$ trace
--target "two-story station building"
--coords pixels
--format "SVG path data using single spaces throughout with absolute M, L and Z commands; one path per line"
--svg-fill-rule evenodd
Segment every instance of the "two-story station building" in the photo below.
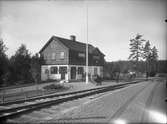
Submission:
M 44 63 L 41 67 L 41 80 L 53 79 L 60 80 L 67 80 L 65 81 L 74 80 L 81 80 L 85 78 L 86 60 L 86 45 L 87 44 L 76 41 L 76 39 L 74 35 L 70 35 L 70 39 L 67 39 L 55 36 L 52 36 L 49 40 L 40 51 L 40 57 L 41 55 L 44 59 Z M 89 59 L 88 57 L 89 69 L 89 76 L 92 77 L 93 75 L 97 75 L 97 74 L 103 77 L 103 76 L 104 54 L 96 47 L 93 46 L 89 44 L 88 47 L 89 55 L 88 53 Z

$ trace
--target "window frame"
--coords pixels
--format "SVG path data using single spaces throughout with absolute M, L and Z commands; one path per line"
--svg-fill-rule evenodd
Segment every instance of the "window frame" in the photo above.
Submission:
M 78 53 L 78 57 L 81 58 L 85 58 L 85 56 L 86 58 L 85 53 Z
M 51 59 L 54 60 L 56 59 L 56 54 L 57 53 L 53 52 L 52 53 Z
M 58 67 L 56 66 L 52 66 L 50 69 L 50 73 L 53 74 L 58 74 Z
M 98 73 L 98 68 L 96 66 L 94 69 L 94 75 L 97 75 Z
M 65 53 L 66 52 L 62 51 L 60 53 L 60 59 L 65 59 Z
M 78 73 L 76 74 L 83 74 L 84 72 L 84 68 L 82 67 L 78 67 Z
M 60 66 L 59 68 L 59 72 L 58 70 L 59 74 L 65 73 L 63 74 L 67 74 L 67 70 L 68 71 L 66 66 Z

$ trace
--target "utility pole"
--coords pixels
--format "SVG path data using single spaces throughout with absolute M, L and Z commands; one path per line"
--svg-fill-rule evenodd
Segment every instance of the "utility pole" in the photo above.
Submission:
M 86 30 L 87 28 L 86 33 L 86 84 L 88 84 L 88 80 L 89 82 L 88 77 L 89 70 L 88 67 L 88 2 L 86 5 Z

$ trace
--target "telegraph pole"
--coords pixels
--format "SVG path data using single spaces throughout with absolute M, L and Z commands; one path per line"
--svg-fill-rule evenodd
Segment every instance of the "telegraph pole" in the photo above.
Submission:
M 89 82 L 88 77 L 89 70 L 88 67 L 88 2 L 86 5 L 86 30 L 87 28 L 86 33 L 86 84 L 88 84 L 88 80 Z

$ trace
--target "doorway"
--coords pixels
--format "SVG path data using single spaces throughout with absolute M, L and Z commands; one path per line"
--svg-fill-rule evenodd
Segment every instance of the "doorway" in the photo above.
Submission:
M 71 73 L 70 71 L 71 75 L 71 79 L 76 79 L 76 67 L 71 67 Z
M 61 80 L 64 80 L 65 79 L 65 75 L 67 72 L 67 67 L 65 67 L 61 66 L 60 68 L 59 66 L 59 72 L 61 75 Z

